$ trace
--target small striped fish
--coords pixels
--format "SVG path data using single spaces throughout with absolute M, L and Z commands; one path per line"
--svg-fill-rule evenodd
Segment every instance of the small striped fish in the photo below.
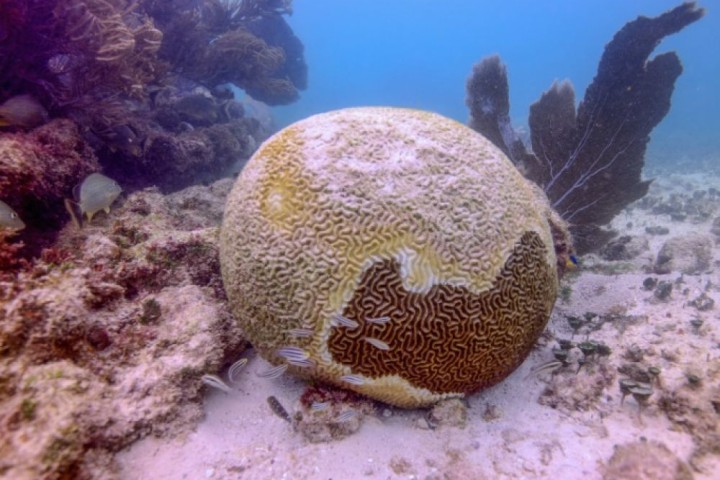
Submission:
M 534 375 L 539 375 L 546 372 L 550 372 L 550 373 L 554 372 L 563 366 L 563 362 L 556 360 L 552 360 L 547 362 L 540 365 L 532 370 L 525 378 L 528 378 Z
M 323 411 L 328 409 L 330 405 L 330 401 L 327 401 L 323 402 L 313 402 L 310 407 L 312 411 Z
M 221 379 L 218 376 L 206 374 L 201 377 L 202 382 L 211 387 L 221 390 L 226 393 L 229 393 L 232 389 Z
M 371 345 L 381 350 L 382 350 L 386 351 L 390 349 L 389 345 L 385 342 L 376 338 L 370 337 L 366 337 L 363 339 Z
M 374 324 L 382 325 L 386 324 L 392 320 L 389 316 L 382 316 L 380 317 L 372 318 L 368 318 L 367 317 L 366 322 Z
M 362 385 L 365 383 L 364 379 L 360 376 L 352 374 L 347 374 L 349 375 L 344 375 L 340 377 L 341 380 L 350 384 L 355 385 Z
M 349 421 L 358 416 L 358 413 L 354 410 L 348 410 L 344 412 L 343 412 L 336 417 L 336 421 L 341 423 Z
M 339 314 L 332 315 L 331 324 L 332 326 L 337 327 L 341 326 L 349 328 L 356 328 L 360 325 L 355 321 L 344 316 Z
M 247 358 L 242 358 L 232 364 L 228 371 L 228 376 L 231 383 L 237 383 L 239 373 L 244 367 L 247 364 L 248 360 Z
M 289 361 L 297 361 L 308 360 L 309 356 L 308 352 L 298 347 L 292 346 L 287 346 L 280 348 L 276 351 L 277 355 L 282 357 Z
M 288 368 L 288 364 L 282 364 L 273 367 L 267 370 L 258 373 L 258 376 L 263 378 L 272 379 L 277 378 L 281 376 L 286 372 Z
M 315 332 L 311 329 L 305 328 L 296 328 L 288 331 L 288 333 L 292 336 L 296 338 L 306 338 L 311 337 L 314 333 Z

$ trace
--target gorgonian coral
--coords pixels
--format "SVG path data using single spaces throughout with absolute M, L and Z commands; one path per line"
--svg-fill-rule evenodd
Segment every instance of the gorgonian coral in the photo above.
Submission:
M 487 58 L 475 67 L 467 86 L 468 95 L 467 102 L 471 112 L 470 126 L 486 136 L 509 156 L 528 177 L 543 188 L 553 206 L 570 225 L 579 252 L 601 247 L 611 234 L 600 228 L 630 203 L 645 195 L 651 182 L 640 179 L 650 133 L 668 112 L 675 81 L 682 71 L 680 60 L 673 51 L 647 59 L 663 38 L 700 19 L 705 12 L 692 3 L 686 3 L 655 18 L 640 17 L 624 26 L 606 47 L 594 79 L 576 110 L 574 91 L 570 82 L 555 83 L 530 109 L 531 153 L 510 125 L 507 74 L 498 57 Z

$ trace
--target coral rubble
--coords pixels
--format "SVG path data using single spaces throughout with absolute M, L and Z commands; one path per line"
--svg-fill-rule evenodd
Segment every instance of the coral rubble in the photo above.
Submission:
M 316 443 L 328 442 L 346 437 L 356 432 L 361 426 L 366 415 L 374 414 L 374 407 L 371 401 L 350 391 L 319 385 L 315 385 L 307 388 L 298 401 L 293 415 L 292 422 L 295 430 L 302 434 L 309 442 Z
M 701 18 L 705 12 L 693 3 L 685 3 L 655 18 L 640 17 L 626 24 L 606 47 L 598 67 L 598 71 L 576 111 L 574 90 L 569 82 L 555 83 L 530 109 L 529 121 L 532 152 L 528 152 L 524 144 L 510 124 L 507 72 L 497 56 L 487 58 L 475 66 L 467 85 L 467 102 L 471 115 L 470 126 L 485 135 L 507 154 L 526 175 L 544 189 L 552 205 L 570 225 L 579 252 L 600 248 L 612 235 L 601 228 L 626 206 L 646 194 L 650 182 L 640 177 L 650 133 L 668 112 L 675 81 L 682 71 L 680 60 L 673 51 L 647 59 L 663 38 L 678 31 Z

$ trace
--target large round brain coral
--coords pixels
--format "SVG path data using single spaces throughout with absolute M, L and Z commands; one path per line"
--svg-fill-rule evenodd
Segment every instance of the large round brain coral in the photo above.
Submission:
M 457 122 L 432 113 L 394 108 L 354 108 L 313 116 L 280 131 L 261 146 L 239 176 L 227 203 L 221 237 L 221 264 L 225 286 L 234 314 L 259 353 L 271 363 L 287 365 L 290 371 L 338 385 L 398 406 L 422 406 L 450 396 L 460 396 L 499 382 L 520 365 L 547 323 L 558 289 L 558 267 L 565 259 L 568 237 L 563 223 L 548 205 L 542 193 L 521 175 L 504 155 L 485 138 Z

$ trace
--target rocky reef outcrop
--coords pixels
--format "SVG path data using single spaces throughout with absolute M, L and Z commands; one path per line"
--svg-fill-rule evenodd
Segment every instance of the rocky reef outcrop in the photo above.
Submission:
M 166 435 L 195 424 L 201 417 L 202 375 L 217 373 L 221 367 L 234 361 L 246 344 L 225 305 L 217 255 L 217 234 L 225 196 L 230 187 L 230 180 L 223 180 L 208 187 L 194 187 L 166 197 L 155 189 L 135 192 L 109 216 L 99 213 L 93 223 L 80 230 L 71 223 L 61 231 L 56 244 L 43 250 L 39 258 L 22 271 L 0 275 L 0 473 L 15 479 L 116 478 L 111 454 L 144 435 Z

